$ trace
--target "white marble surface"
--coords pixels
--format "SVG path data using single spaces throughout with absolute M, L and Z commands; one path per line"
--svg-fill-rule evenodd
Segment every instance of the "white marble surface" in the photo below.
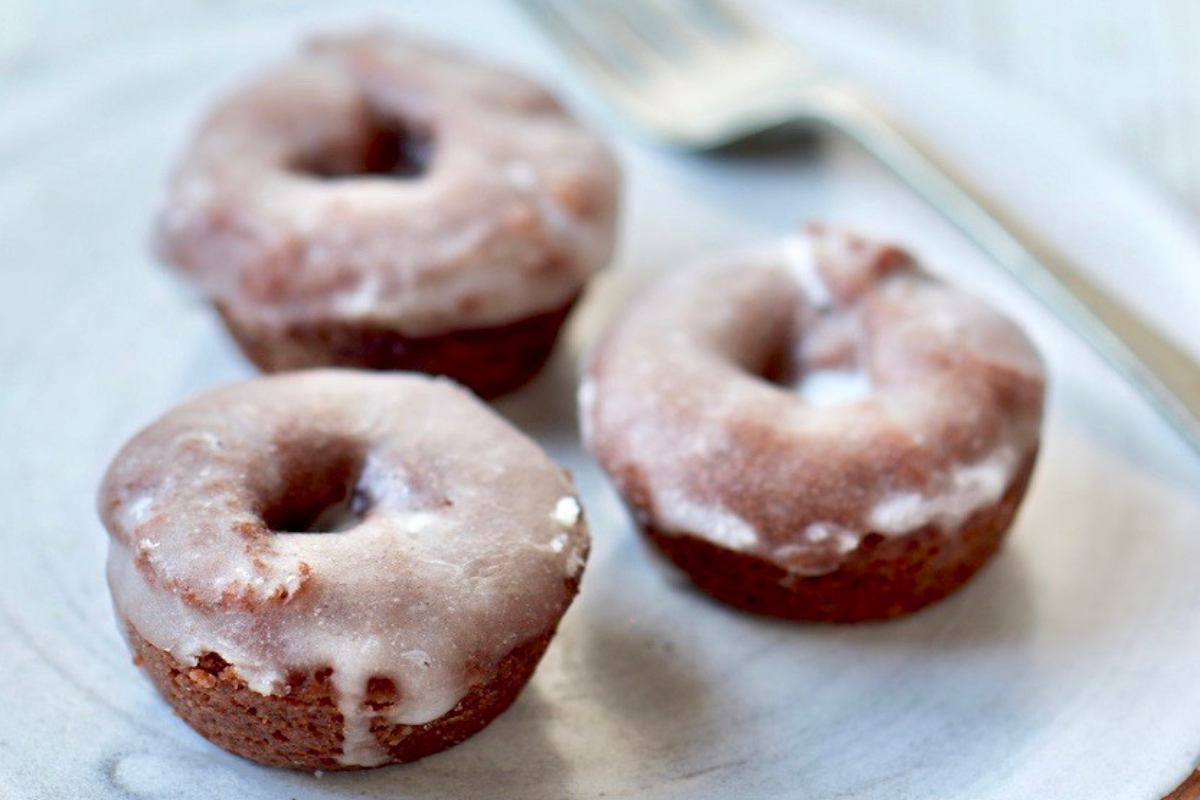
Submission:
M 880 798 L 970 797 L 974 800 L 1063 797 L 1145 800 L 1163 795 L 1190 770 L 1200 749 L 1200 661 L 1199 500 L 1200 463 L 1143 405 L 1087 352 L 939 220 L 852 148 L 835 141 L 805 160 L 794 153 L 703 159 L 656 151 L 629 137 L 549 49 L 502 4 L 457 0 L 428 3 L 358 0 L 340 5 L 299 3 L 285 15 L 261 13 L 229 21 L 204 9 L 154 23 L 157 36 L 113 28 L 111 43 L 24 65 L 0 91 L 0 293 L 8 302 L 0 321 L 0 495 L 9 511 L 0 573 L 0 798 L 462 798 Z M 124 654 L 103 585 L 104 535 L 92 509 L 92 493 L 108 458 L 132 431 L 199 388 L 251 374 L 206 308 L 185 296 L 146 254 L 144 230 L 165 171 L 207 100 L 323 21 L 359 19 L 379 15 L 543 74 L 617 141 L 629 181 L 621 251 L 615 267 L 581 309 L 546 376 L 499 408 L 575 471 L 597 542 L 582 593 L 527 693 L 493 727 L 453 750 L 407 767 L 319 778 L 256 767 L 208 745 L 169 713 Z M 608 484 L 578 448 L 572 405 L 576 359 L 629 293 L 654 274 L 707 252 L 777 235 L 811 214 L 907 242 L 937 271 L 989 297 L 1026 325 L 1047 358 L 1053 385 L 1043 456 L 1018 524 L 998 560 L 954 599 L 904 621 L 846 629 L 754 620 L 706 601 L 670 579 L 647 557 Z M 1193 353 L 1200 353 L 1200 243 L 1188 222 L 1128 170 L 1008 92 L 927 52 L 823 8 L 774 2 L 782 28 L 832 60 L 857 62 L 855 75 L 1032 220 L 1051 242 L 1158 317 Z

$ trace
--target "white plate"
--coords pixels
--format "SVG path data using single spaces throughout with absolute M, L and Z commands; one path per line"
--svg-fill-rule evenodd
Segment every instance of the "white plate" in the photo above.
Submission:
M 464 1 L 299 9 L 226 21 L 198 13 L 151 37 L 136 35 L 0 84 L 0 274 L 6 306 L 0 321 L 0 495 L 9 518 L 0 571 L 0 797 L 147 798 L 777 797 L 938 798 L 1159 797 L 1188 773 L 1200 749 L 1200 531 L 1200 463 L 1129 391 L 940 221 L 850 148 L 833 142 L 818 153 L 700 159 L 646 148 L 600 106 L 516 13 L 500 4 Z M 495 725 L 461 746 L 411 766 L 320 777 L 257 767 L 212 747 L 175 718 L 131 665 L 114 625 L 102 572 L 106 538 L 92 510 L 94 488 L 108 459 L 132 432 L 200 388 L 251 374 L 210 313 L 155 266 L 145 247 L 148 220 L 165 171 L 207 102 L 257 66 L 285 55 L 302 31 L 364 19 L 387 18 L 547 76 L 586 114 L 618 136 L 629 183 L 619 262 L 578 315 L 547 374 L 500 408 L 576 471 L 597 541 L 581 596 L 527 692 Z M 906 620 L 854 627 L 798 625 L 753 619 L 709 602 L 664 574 L 638 542 L 616 497 L 576 444 L 572 400 L 576 356 L 624 298 L 649 276 L 704 252 L 779 234 L 810 215 L 850 224 L 906 242 L 939 271 L 1004 305 L 1030 328 L 1049 360 L 1053 386 L 1043 459 L 1011 540 L 994 564 L 953 599 Z M 1152 313 L 1195 352 L 1200 352 L 1200 245 L 1172 210 L 1043 115 L 927 54 L 912 52 L 850 20 L 778 4 L 778 24 L 866 83 L 1062 249 Z

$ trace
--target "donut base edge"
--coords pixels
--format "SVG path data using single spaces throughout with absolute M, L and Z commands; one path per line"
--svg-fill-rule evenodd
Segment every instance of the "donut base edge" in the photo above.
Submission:
M 172 654 L 151 644 L 127 623 L 126 632 L 134 660 L 176 714 L 205 739 L 231 753 L 263 765 L 301 770 L 350 771 L 374 768 L 341 763 L 343 719 L 338 710 L 329 668 L 290 676 L 288 695 L 264 695 L 253 691 L 217 653 L 204 653 L 194 667 L 180 663 Z M 520 645 L 501 660 L 490 680 L 477 684 L 444 716 L 423 725 L 388 724 L 381 715 L 370 723 L 372 732 L 389 759 L 379 766 L 412 762 L 449 748 L 478 733 L 513 704 L 532 675 L 554 636 L 554 629 Z M 366 705 L 382 709 L 395 699 L 394 690 L 372 684 L 368 686 Z
M 213 303 L 233 338 L 247 358 L 261 370 L 267 373 L 330 366 L 383 370 L 407 370 L 450 377 L 488 400 L 520 389 L 538 374 L 553 352 L 560 330 L 581 294 L 575 294 L 562 306 L 515 321 L 488 327 L 459 329 L 425 336 L 406 336 L 384 323 L 320 320 L 278 324 L 242 317 L 220 302 Z
M 1036 460 L 1036 452 L 1026 458 L 999 502 L 977 511 L 950 537 L 931 525 L 902 536 L 866 535 L 857 550 L 834 572 L 816 576 L 797 576 L 764 557 L 724 547 L 694 534 L 666 532 L 648 524 L 639 526 L 642 534 L 659 554 L 675 565 L 704 593 L 739 610 L 762 616 L 813 622 L 849 623 L 885 620 L 908 615 L 948 597 L 975 576 L 998 550 L 1015 517 L 1030 480 Z

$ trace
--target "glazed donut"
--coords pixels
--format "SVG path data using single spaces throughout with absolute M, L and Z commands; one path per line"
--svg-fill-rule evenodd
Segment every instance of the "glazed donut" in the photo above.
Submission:
M 1026 488 L 1039 444 L 1045 380 L 1039 358 L 1021 331 L 986 305 L 928 276 L 901 250 L 815 227 L 774 246 L 673 274 L 645 294 L 594 349 L 580 389 L 580 415 L 586 444 L 613 480 L 648 539 L 702 589 L 735 607 L 766 615 L 808 620 L 851 621 L 900 616 L 940 599 L 968 580 L 996 550 Z
M 173 410 L 133 438 L 112 462 L 99 492 L 99 509 L 111 537 L 108 574 L 115 610 L 138 662 L 173 709 L 205 738 L 234 753 L 261 763 L 303 769 L 337 770 L 409 761 L 446 748 L 477 732 L 512 703 L 534 669 L 578 587 L 590 539 L 570 478 L 533 443 L 464 390 L 445 380 L 413 375 L 322 370 L 263 378 L 212 391 Z
M 157 223 L 157 247 L 164 260 L 201 286 L 248 357 L 266 372 L 328 365 L 414 370 L 451 376 L 488 398 L 527 382 L 543 365 L 570 308 L 592 274 L 608 261 L 613 244 L 618 173 L 605 143 L 574 120 L 547 91 L 516 75 L 383 33 L 315 41 L 295 60 L 269 72 L 215 106 L 173 177 Z

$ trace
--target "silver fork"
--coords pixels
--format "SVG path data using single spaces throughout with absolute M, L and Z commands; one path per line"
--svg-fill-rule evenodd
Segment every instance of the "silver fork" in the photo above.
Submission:
M 518 0 L 619 109 L 662 139 L 678 147 L 699 151 L 717 149 L 786 123 L 802 123 L 847 136 L 903 180 L 1071 328 L 1152 405 L 1200 454 L 1200 365 L 1122 304 L 1002 215 L 975 190 L 860 93 L 810 64 L 797 51 L 754 25 L 721 0 Z

